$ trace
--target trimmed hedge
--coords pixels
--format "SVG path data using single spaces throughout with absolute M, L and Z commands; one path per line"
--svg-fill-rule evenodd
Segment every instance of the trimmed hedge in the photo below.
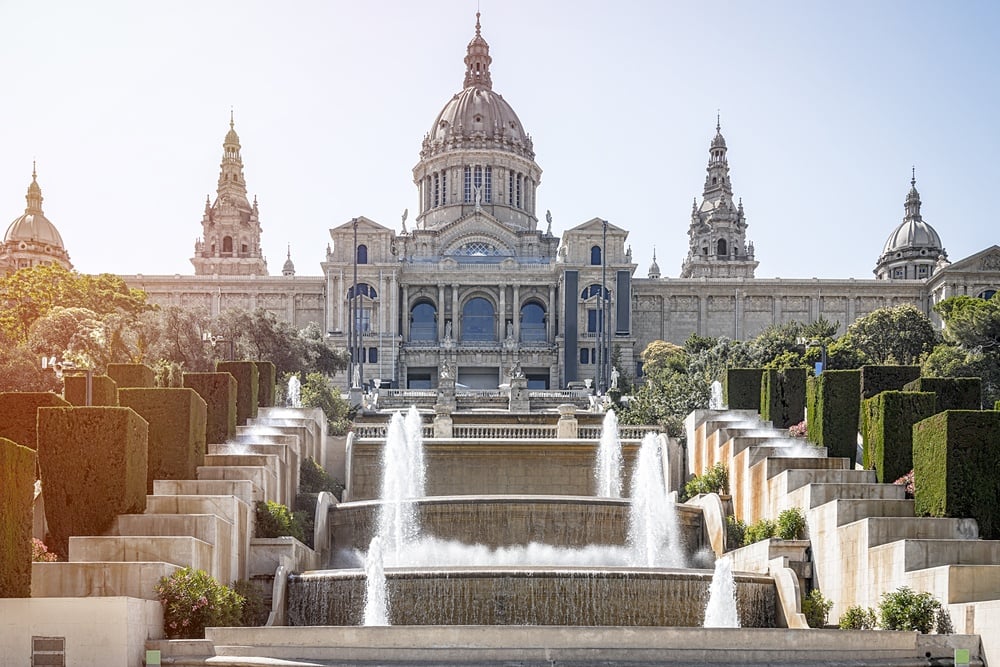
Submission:
M 761 392 L 762 376 L 764 372 L 764 368 L 729 368 L 726 372 L 723 385 L 724 395 L 724 400 L 729 409 L 752 410 L 759 413 L 761 407 Z
M 765 369 L 762 375 L 760 406 L 760 412 L 763 420 L 771 421 L 775 428 L 787 428 L 802 421 L 804 417 L 807 368 L 792 368 L 783 370 Z
M 94 375 L 92 379 L 92 406 L 118 406 L 117 384 L 112 378 L 106 375 Z M 64 397 L 71 405 L 82 406 L 86 405 L 86 375 L 66 375 L 64 379 Z
M 970 517 L 977 519 L 981 539 L 1000 539 L 1000 517 L 995 510 L 1000 504 L 1000 414 L 994 411 L 946 411 L 934 415 L 917 423 L 913 429 L 913 448 L 915 491 L 915 509 L 918 515 L 927 515 L 939 517 Z
M 902 391 L 906 384 L 920 377 L 920 366 L 886 366 L 868 365 L 861 368 L 861 400 L 869 399 L 884 391 Z
M 37 450 L 37 409 L 41 407 L 50 407 L 69 406 L 70 404 L 57 394 L 50 392 L 8 392 L 0 394 L 0 436 L 33 450 Z
M 216 366 L 216 372 L 228 372 L 235 378 L 238 384 L 237 389 L 237 425 L 245 425 L 248 419 L 257 417 L 258 404 L 258 388 L 259 376 L 256 363 L 251 361 L 217 361 Z
M 113 379 L 119 388 L 151 388 L 155 387 L 155 373 L 152 368 L 143 364 L 108 364 L 107 369 L 107 375 Z
M 38 409 L 38 456 L 45 493 L 45 514 L 51 538 L 49 547 L 60 556 L 67 556 L 69 537 L 75 535 L 101 535 L 110 528 L 116 516 L 125 513 L 143 513 L 146 507 L 147 449 L 148 426 L 146 421 L 129 407 L 53 407 Z
M 936 412 L 942 412 L 948 410 L 980 410 L 982 406 L 982 380 L 976 377 L 966 378 L 921 377 L 904 385 L 904 391 L 932 392 L 936 394 Z
M 237 416 L 236 412 L 237 396 L 237 382 L 230 373 L 183 373 L 183 385 L 192 389 L 198 393 L 207 405 L 206 442 L 220 444 L 226 442 L 235 436 Z
M 807 409 L 808 438 L 811 442 L 827 447 L 830 456 L 851 458 L 853 468 L 855 462 L 857 447 L 857 427 L 860 409 L 860 370 L 826 370 L 820 376 L 808 378 Z
M 207 403 L 191 388 L 128 388 L 119 390 L 119 399 L 122 406 L 131 408 L 148 422 L 148 459 L 146 489 L 148 493 L 152 493 L 154 479 L 196 479 L 198 466 L 204 465 L 206 442 Z
M 914 467 L 913 448 L 913 425 L 935 413 L 935 395 L 928 392 L 885 391 L 870 399 L 863 401 L 863 416 L 864 468 L 876 470 L 878 482 L 890 483 L 905 475 Z
M 269 361 L 255 361 L 258 371 L 258 407 L 273 407 L 275 399 L 275 392 L 276 372 L 275 365 Z
M 30 597 L 32 549 L 32 526 L 36 456 L 35 451 L 5 438 L 0 438 L 0 598 Z

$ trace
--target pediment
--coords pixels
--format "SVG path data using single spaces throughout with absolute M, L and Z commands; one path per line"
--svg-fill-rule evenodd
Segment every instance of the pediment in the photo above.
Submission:
M 358 225 L 358 234 L 364 233 L 368 234 L 375 233 L 383 233 L 394 234 L 393 230 L 382 225 L 364 216 L 357 217 Z M 353 227 L 354 223 L 353 219 L 329 230 L 331 235 L 337 234 L 337 235 L 348 232 L 353 234 L 354 229 Z
M 593 233 L 603 234 L 605 221 L 596 217 L 566 231 L 563 235 L 582 234 L 595 234 Z M 628 231 L 609 222 L 607 224 L 607 230 L 609 234 L 627 236 Z
M 437 229 L 438 237 L 438 246 L 441 250 L 442 255 L 450 254 L 453 250 L 468 241 L 474 240 L 489 239 L 513 252 L 517 251 L 517 237 L 515 233 L 492 216 L 482 211 L 479 211 L 454 221 L 443 227 Z
M 952 263 L 943 269 L 942 272 L 964 272 L 987 273 L 1000 273 L 1000 246 L 994 245 L 982 250 L 970 256 Z

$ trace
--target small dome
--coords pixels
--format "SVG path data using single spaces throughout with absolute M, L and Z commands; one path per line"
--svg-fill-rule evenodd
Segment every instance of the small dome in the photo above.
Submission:
M 931 225 L 922 220 L 912 219 L 907 219 L 900 224 L 887 239 L 883 249 L 883 256 L 906 250 L 921 249 L 927 249 L 930 256 L 935 257 L 941 253 L 942 243 L 938 234 Z
M 63 248 L 63 241 L 56 227 L 42 213 L 25 213 L 13 221 L 7 229 L 4 239 L 4 243 L 9 243 L 23 241 L 30 241 L 56 247 Z

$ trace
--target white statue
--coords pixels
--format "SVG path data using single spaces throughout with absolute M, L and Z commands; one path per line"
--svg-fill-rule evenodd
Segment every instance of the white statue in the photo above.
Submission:
M 475 196 L 475 207 L 478 211 L 481 207 L 482 199 L 482 190 L 481 186 L 476 185 L 478 186 L 474 186 Z
M 353 370 L 352 388 L 360 387 L 360 367 L 356 365 Z
M 452 320 L 447 320 L 445 326 L 445 331 L 444 336 L 445 340 L 451 340 L 452 336 Z
M 408 208 L 406 208 L 402 214 L 402 233 L 404 234 L 408 233 L 407 231 L 406 224 L 406 220 L 408 216 Z
M 611 383 L 610 386 L 611 389 L 618 389 L 618 383 L 620 375 L 617 367 L 612 367 L 610 378 Z

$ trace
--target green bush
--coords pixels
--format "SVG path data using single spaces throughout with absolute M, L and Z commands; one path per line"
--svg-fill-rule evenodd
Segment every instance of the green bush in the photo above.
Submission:
M 157 479 L 171 480 L 196 479 L 198 466 L 204 465 L 206 449 L 207 404 L 192 388 L 128 388 L 119 390 L 119 401 L 122 406 L 131 408 L 149 423 L 147 492 L 152 493 L 153 481 Z
M 981 539 L 997 539 L 1000 535 L 1000 516 L 996 511 L 1000 496 L 1000 411 L 946 411 L 932 416 L 917 423 L 913 428 L 913 462 L 915 486 L 915 510 L 918 515 L 942 517 L 970 517 L 977 520 Z
M 855 463 L 860 404 L 860 370 L 826 370 L 819 377 L 809 378 L 807 396 L 807 411 L 808 439 L 815 444 L 826 447 L 830 457 L 843 457 L 851 459 L 852 465 Z
M 803 539 L 805 535 L 806 525 L 805 517 L 801 510 L 797 507 L 792 507 L 781 512 L 778 517 L 774 536 L 780 539 L 789 540 L 796 540 Z
M 146 421 L 129 407 L 43 407 L 38 410 L 38 453 L 41 476 L 45 491 L 45 513 L 50 535 L 49 547 L 62 557 L 67 555 L 69 537 L 73 535 L 101 535 L 110 527 L 117 515 L 127 513 L 143 513 L 146 507 L 147 457 L 148 426 Z
M 342 435 L 346 433 L 351 423 L 350 414 L 350 405 L 341 396 L 340 391 L 335 389 L 326 376 L 318 372 L 308 373 L 301 387 L 300 399 L 303 407 L 317 407 L 322 409 L 327 419 L 327 429 L 329 435 Z
M 236 410 L 237 382 L 230 373 L 183 373 L 183 386 L 195 390 L 207 404 L 206 443 L 224 444 L 235 436 L 237 416 Z
M 760 412 L 763 419 L 771 422 L 775 428 L 787 428 L 802 421 L 805 413 L 806 381 L 807 368 L 791 368 L 781 370 L 767 369 L 762 373 Z
M 921 377 L 904 385 L 904 391 L 933 392 L 936 396 L 935 413 L 947 410 L 980 410 L 982 406 L 982 382 L 980 378 Z
M 885 391 L 902 391 L 906 384 L 920 377 L 920 366 L 893 366 L 867 365 L 860 368 L 861 400 L 869 399 Z
M 257 501 L 255 511 L 255 536 L 262 538 L 273 538 L 287 536 L 293 537 L 304 543 L 305 541 L 303 526 L 303 512 L 290 512 L 287 506 L 273 501 Z
M 775 536 L 777 527 L 775 523 L 765 518 L 763 518 L 745 528 L 744 544 L 751 544 L 771 538 Z
M 746 523 L 732 515 L 727 515 L 726 520 L 726 525 L 727 535 L 726 540 L 727 550 L 732 550 L 741 547 L 745 544 Z
M 91 381 L 91 406 L 118 406 L 117 385 L 113 379 L 106 375 L 93 375 Z M 64 397 L 71 404 L 81 406 L 86 405 L 86 386 L 87 382 L 85 374 L 64 375 Z
M 169 576 L 160 579 L 155 591 L 164 609 L 164 631 L 168 639 L 202 639 L 206 627 L 230 627 L 239 625 L 245 601 L 243 597 L 232 589 L 222 584 L 202 570 L 194 570 L 189 567 L 184 567 Z
M 233 583 L 232 588 L 243 600 L 240 614 L 239 625 L 243 627 L 256 627 L 265 625 L 270 611 L 266 605 L 264 596 L 260 588 L 251 581 L 241 580 Z
M 30 597 L 32 542 L 32 510 L 36 465 L 36 454 L 34 450 L 5 438 L 0 438 L 0 598 L 17 597 Z
M 250 418 L 256 418 L 258 410 L 259 373 L 256 364 L 251 361 L 217 361 L 216 366 L 216 372 L 229 372 L 237 380 L 237 425 L 245 425 Z
M 841 616 L 839 622 L 839 628 L 846 630 L 870 630 L 875 629 L 877 622 L 877 618 L 874 610 L 868 607 L 863 607 L 856 605 L 848 608 Z
M 258 372 L 258 407 L 273 407 L 275 404 L 275 392 L 276 372 L 275 365 L 269 361 L 255 361 Z
M 717 463 L 710 469 L 701 475 L 696 475 L 684 485 L 685 499 L 691 498 L 697 495 L 702 494 L 717 493 L 721 495 L 729 494 L 729 487 L 728 470 L 725 465 L 721 463 Z
M 917 631 L 926 634 L 936 627 L 937 614 L 942 604 L 929 592 L 917 593 L 908 587 L 904 586 L 891 592 L 883 593 L 878 609 L 881 627 L 886 630 Z
M 155 373 L 152 368 L 143 364 L 117 364 L 113 363 L 107 365 L 107 375 L 116 383 L 118 388 L 152 388 L 156 386 L 156 382 Z
M 810 628 L 821 628 L 826 626 L 828 620 L 829 612 L 833 605 L 832 601 L 825 598 L 822 594 L 819 589 L 812 589 L 802 600 L 802 611 Z
M 755 412 L 760 412 L 761 387 L 763 368 L 731 368 L 726 371 L 723 386 L 725 404 L 732 410 L 751 410 Z
M 50 392 L 6 392 L 0 394 L 0 437 L 8 439 L 20 445 L 33 450 L 37 450 L 37 410 L 41 407 L 62 407 L 71 405 L 57 394 Z
M 308 457 L 303 459 L 300 465 L 299 493 L 313 493 L 328 492 L 334 495 L 340 501 L 344 487 L 343 483 L 329 475 L 314 459 Z
M 933 414 L 935 399 L 933 394 L 924 392 L 885 391 L 863 402 L 863 464 L 866 469 L 874 469 L 879 482 L 888 483 L 900 478 L 913 468 L 913 424 Z

